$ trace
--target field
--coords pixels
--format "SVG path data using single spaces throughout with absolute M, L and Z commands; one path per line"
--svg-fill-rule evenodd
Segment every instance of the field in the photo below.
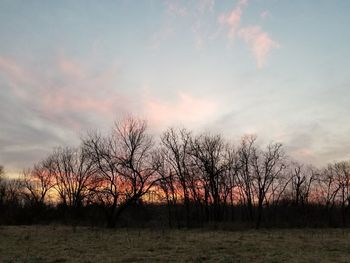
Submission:
M 0 226 L 0 262 L 204 262 L 339 262 L 350 262 L 350 230 L 335 229 L 309 230 L 279 230 L 219 231 L 198 229 L 193 230 L 141 229 L 128 229 L 124 228 L 112 230 L 98 228 L 53 226 Z

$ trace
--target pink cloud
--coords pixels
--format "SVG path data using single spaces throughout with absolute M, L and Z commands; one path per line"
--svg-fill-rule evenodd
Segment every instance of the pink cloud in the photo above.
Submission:
M 171 102 L 167 102 L 153 98 L 145 98 L 144 105 L 146 117 L 149 121 L 152 127 L 161 128 L 173 125 L 191 125 L 200 123 L 204 122 L 210 118 L 215 114 L 217 107 L 216 102 L 212 100 L 201 98 L 197 98 L 187 93 L 180 92 L 177 97 L 176 101 Z
M 271 38 L 268 33 L 263 31 L 259 26 L 249 26 L 251 27 L 246 27 L 239 30 L 239 35 L 250 47 L 253 53 L 256 60 L 257 66 L 260 68 L 264 66 L 265 65 L 267 56 L 268 56 L 272 49 L 279 48 L 279 43 L 278 43 Z
M 272 49 L 279 48 L 279 43 L 272 39 L 268 33 L 262 30 L 260 26 L 257 25 L 245 27 L 240 27 L 241 20 L 243 13 L 243 9 L 247 4 L 248 0 L 240 0 L 232 11 L 227 14 L 223 14 L 219 16 L 219 21 L 221 25 L 225 25 L 228 29 L 227 36 L 228 40 L 232 43 L 237 37 L 247 43 L 252 51 L 254 55 L 258 68 L 262 68 L 266 64 L 266 60 Z M 264 19 L 270 16 L 269 11 L 265 11 L 260 14 L 260 18 Z
M 23 85 L 24 86 L 32 85 L 35 82 L 31 72 L 22 68 L 22 67 L 12 59 L 0 56 L 0 74 L 2 74 L 5 78 L 11 89 L 16 96 L 24 98 L 27 94 L 26 90 L 23 89 Z
M 2 57 L 0 55 L 0 72 L 4 74 L 8 77 L 12 79 L 15 78 L 26 78 L 25 74 L 21 68 L 12 60 L 8 58 Z
M 47 120 L 60 127 L 78 131 L 83 128 L 87 121 L 91 120 L 102 119 L 108 122 L 113 121 L 117 113 L 131 111 L 142 114 L 149 122 L 151 127 L 156 129 L 178 124 L 188 125 L 190 126 L 204 123 L 214 116 L 217 111 L 217 104 L 213 99 L 199 98 L 185 92 L 179 92 L 173 101 L 166 101 L 153 96 L 139 97 L 131 97 L 115 90 L 118 74 L 118 68 L 113 66 L 98 73 L 89 70 L 89 66 L 61 55 L 51 67 L 55 72 L 52 77 L 52 71 L 39 73 L 11 60 L 0 59 L 0 68 L 9 82 L 14 82 L 19 89 L 25 93 L 20 98 L 16 93 L 12 93 L 27 106 L 35 109 L 36 118 L 44 118 L 39 122 Z M 30 80 L 30 85 L 26 85 L 27 80 Z
M 109 115 L 113 114 L 116 103 L 117 98 L 113 95 L 110 97 L 106 97 L 104 98 L 100 96 L 96 97 L 91 94 L 92 96 L 79 95 L 78 92 L 71 92 L 67 90 L 53 90 L 47 94 L 42 97 L 42 103 L 41 108 L 49 115 L 57 113 L 70 112 L 90 112 Z
M 51 115 L 62 114 L 72 112 L 99 115 L 108 118 L 112 118 L 120 107 L 124 107 L 127 102 L 129 101 L 127 97 L 113 89 L 117 82 L 118 72 L 118 68 L 114 66 L 105 69 L 98 73 L 88 70 L 88 66 L 66 57 L 61 57 L 58 61 L 59 74 L 64 81 L 63 84 L 52 83 L 50 91 L 43 94 L 42 107 L 43 111 L 49 116 Z
M 227 14 L 223 14 L 219 16 L 219 22 L 221 25 L 225 25 L 229 28 L 228 31 L 227 36 L 231 42 L 235 39 L 237 31 L 239 27 L 243 11 L 243 9 L 247 4 L 248 0 L 240 0 L 235 7 L 231 12 Z
M 6 81 L 13 95 L 31 108 L 33 108 L 42 116 L 61 125 L 68 126 L 75 129 L 80 126 L 78 122 L 93 116 L 100 116 L 103 118 L 112 119 L 115 115 L 117 110 L 125 106 L 129 101 L 128 97 L 114 90 L 118 76 L 118 69 L 115 65 L 110 67 L 97 73 L 91 70 L 88 70 L 88 66 L 67 57 L 60 56 L 55 63 L 50 66 L 54 71 L 54 75 L 50 72 L 38 72 L 12 59 L 8 58 L 0 57 L 0 73 Z

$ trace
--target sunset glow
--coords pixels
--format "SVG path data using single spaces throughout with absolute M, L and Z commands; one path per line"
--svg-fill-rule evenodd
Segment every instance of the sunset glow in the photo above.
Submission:
M 348 32 L 350 1 L 307 1 L 243 0 L 217 1 L 213 0 L 173 1 L 105 1 L 103 5 L 96 1 L 0 1 L 0 122 L 0 164 L 4 165 L 9 176 L 14 177 L 24 169 L 46 156 L 57 146 L 78 145 L 82 136 L 88 131 L 96 129 L 107 132 L 117 117 L 131 114 L 147 119 L 151 133 L 158 134 L 169 126 L 186 127 L 194 131 L 205 131 L 222 134 L 234 143 L 245 134 L 256 134 L 260 143 L 281 142 L 291 157 L 318 166 L 329 162 L 350 159 L 350 115 L 349 36 Z

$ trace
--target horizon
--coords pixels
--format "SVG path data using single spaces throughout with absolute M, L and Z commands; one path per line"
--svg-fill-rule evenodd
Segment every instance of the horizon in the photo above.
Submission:
M 15 176 L 49 154 L 54 147 L 79 144 L 81 134 L 96 128 L 104 132 L 109 130 L 115 119 L 128 113 L 148 120 L 151 133 L 156 134 L 170 126 L 182 126 L 197 133 L 204 131 L 222 134 L 225 138 L 235 140 L 246 134 L 256 134 L 261 143 L 281 142 L 292 158 L 320 167 L 332 162 L 350 159 L 350 125 L 347 118 L 350 112 L 350 77 L 347 70 L 350 66 L 347 27 L 350 23 L 349 13 L 350 1 L 303 1 L 283 2 L 274 0 L 204 1 L 107 1 L 103 2 L 83 1 L 68 2 L 10 1 L 0 1 L 0 83 L 1 87 L 0 104 L 0 162 L 10 176 Z

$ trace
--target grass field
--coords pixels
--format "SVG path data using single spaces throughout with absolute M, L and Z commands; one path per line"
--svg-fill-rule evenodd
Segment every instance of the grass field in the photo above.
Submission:
M 192 230 L 121 229 L 111 230 L 106 229 L 81 227 L 76 228 L 60 226 L 1 226 L 0 231 L 0 262 L 204 262 L 338 262 L 350 262 L 350 230 L 333 229 L 311 230 L 294 230 L 226 231 Z

